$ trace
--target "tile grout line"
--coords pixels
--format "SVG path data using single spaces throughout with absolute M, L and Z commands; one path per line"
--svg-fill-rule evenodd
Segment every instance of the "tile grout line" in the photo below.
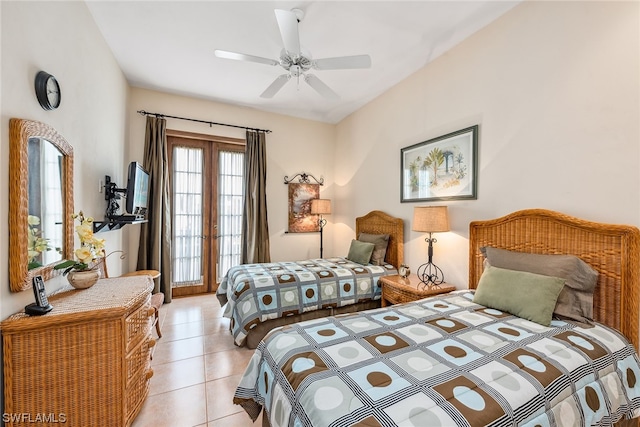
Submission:
M 223 335 L 216 330 L 212 333 L 207 333 L 205 326 L 212 319 L 222 318 L 221 313 L 209 313 L 206 317 L 202 311 L 219 310 L 218 306 L 203 298 L 199 301 L 194 299 L 187 304 L 176 304 L 165 308 L 162 314 L 160 324 L 161 331 L 165 332 L 165 326 L 182 325 L 193 323 L 198 323 L 204 326 L 195 335 L 182 337 L 170 340 L 163 339 L 161 342 L 180 347 L 179 341 L 200 338 L 200 354 L 182 359 L 168 360 L 157 364 L 158 367 L 177 362 L 182 362 L 201 357 L 203 361 L 203 381 L 197 383 L 151 395 L 156 397 L 198 385 L 204 386 L 205 410 L 205 420 L 203 424 L 195 424 L 194 427 L 207 426 L 218 421 L 236 416 L 242 413 L 241 407 L 235 412 L 218 417 L 210 420 L 209 414 L 212 409 L 209 404 L 209 394 L 216 390 L 216 385 L 212 382 L 223 381 L 240 374 L 231 369 L 227 375 L 207 381 L 207 365 L 206 360 L 209 355 L 217 355 L 223 358 L 235 359 L 235 348 L 225 348 L 226 344 L 219 350 L 210 341 L 207 347 L 207 336 L 209 340 L 218 335 Z M 194 309 L 201 309 L 201 314 L 198 318 L 178 323 L 167 323 L 167 320 L 175 316 L 174 320 L 181 316 L 180 312 Z M 210 417 L 214 417 L 218 414 L 212 413 Z M 154 346 L 153 355 L 158 347 Z M 170 370 L 171 366 L 165 368 Z M 211 351 L 207 352 L 208 347 Z M 207 385 L 211 387 L 210 391 Z
M 208 427 L 209 422 L 209 418 L 208 414 L 209 410 L 209 402 L 208 395 L 207 378 L 206 373 L 207 369 L 206 358 L 204 358 L 204 353 L 203 355 L 204 360 L 203 367 L 203 377 L 205 381 L 204 383 L 205 405 L 205 425 L 207 425 Z M 203 354 L 204 352 L 204 338 L 203 340 Z

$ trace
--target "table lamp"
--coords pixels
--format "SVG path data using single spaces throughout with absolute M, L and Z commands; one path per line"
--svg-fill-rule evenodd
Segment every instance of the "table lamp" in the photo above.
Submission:
M 444 276 L 442 270 L 433 263 L 433 244 L 438 241 L 432 237 L 432 233 L 437 232 L 446 232 L 450 230 L 447 206 L 428 206 L 423 207 L 414 207 L 414 213 L 412 231 L 429 232 L 429 236 L 425 240 L 428 244 L 428 261 L 417 269 L 417 276 L 424 285 L 428 287 L 437 287 L 444 282 Z

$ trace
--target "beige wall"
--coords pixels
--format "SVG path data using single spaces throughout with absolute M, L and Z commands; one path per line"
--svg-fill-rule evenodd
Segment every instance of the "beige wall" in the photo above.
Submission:
M 425 235 L 411 231 L 412 208 L 428 203 L 400 203 L 400 148 L 476 124 L 480 125 L 479 143 L 478 200 L 432 203 L 449 205 L 452 232 L 437 234 L 434 261 L 444 270 L 446 279 L 459 287 L 466 287 L 468 280 L 468 225 L 471 220 L 494 218 L 523 208 L 545 208 L 596 221 L 640 225 L 639 186 L 640 104 L 639 67 L 640 14 L 638 2 L 531 2 L 521 4 L 432 63 L 414 74 L 337 125 L 335 194 L 338 217 L 345 222 L 372 209 L 380 209 L 405 219 L 405 259 L 414 270 L 426 260 Z M 345 225 L 334 234 L 336 252 L 346 252 L 353 230 Z
M 127 121 L 126 110 L 129 88 L 110 50 L 104 41 L 84 3 L 75 2 L 0 2 L 1 18 L 1 74 L 0 83 L 2 87 L 0 149 L 0 260 L 0 295 L 0 320 L 21 309 L 33 300 L 33 292 L 10 293 L 8 282 L 8 189 L 9 185 L 8 160 L 9 155 L 8 122 L 11 117 L 36 120 L 49 124 L 64 136 L 74 148 L 75 164 L 75 208 L 102 219 L 106 207 L 103 195 L 98 193 L 98 180 L 106 174 L 123 174 L 127 133 Z M 60 108 L 52 111 L 44 111 L 38 103 L 34 91 L 34 77 L 39 70 L 44 70 L 54 75 L 60 83 L 62 96 Z M 122 232 L 105 233 L 108 251 L 122 247 Z M 54 279 L 46 284 L 48 293 L 55 290 L 64 282 Z
M 271 255 L 273 261 L 319 257 L 319 233 L 287 233 L 287 187 L 284 183 L 284 176 L 292 176 L 302 171 L 312 174 L 318 178 L 324 177 L 325 182 L 320 191 L 322 198 L 333 198 L 334 165 L 333 160 L 335 133 L 335 126 L 323 123 L 262 112 L 254 109 L 239 107 L 152 91 L 133 88 L 131 97 L 129 118 L 131 125 L 129 158 L 142 161 L 145 129 L 145 118 L 135 112 L 140 110 L 177 116 L 272 130 L 266 137 L 267 147 L 267 192 Z M 245 138 L 245 130 L 220 126 L 216 126 L 168 118 L 167 129 L 238 138 Z M 138 234 L 131 234 L 130 250 L 132 254 L 138 246 Z M 331 239 L 325 238 L 325 254 L 331 253 L 333 248 Z M 330 222 L 326 229 L 326 236 L 330 236 L 333 226 Z

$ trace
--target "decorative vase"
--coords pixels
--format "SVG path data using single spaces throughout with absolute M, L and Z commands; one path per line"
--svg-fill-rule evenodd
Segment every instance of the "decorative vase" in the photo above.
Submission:
M 85 289 L 90 287 L 96 283 L 100 275 L 98 270 L 85 270 L 83 271 L 72 271 L 67 274 L 68 281 L 74 288 L 79 289 Z

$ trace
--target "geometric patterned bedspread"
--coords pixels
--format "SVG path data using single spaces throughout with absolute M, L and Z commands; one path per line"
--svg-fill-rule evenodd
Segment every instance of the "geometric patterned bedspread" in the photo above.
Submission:
M 319 309 L 340 307 L 364 301 L 381 299 L 381 291 L 378 279 L 385 275 L 397 274 L 397 270 L 391 265 L 378 266 L 357 264 L 344 258 L 327 258 L 290 262 L 247 264 L 232 267 L 222 281 L 217 291 L 217 296 L 222 305 L 227 304 L 223 316 L 231 318 L 231 331 L 238 346 L 243 344 L 249 331 L 259 323 L 267 320 Z
M 273 330 L 258 346 L 238 386 L 234 399 L 255 420 L 263 407 L 272 426 L 421 426 L 554 426 L 609 425 L 621 419 L 640 416 L 640 368 L 634 348 L 617 332 L 600 324 L 587 328 L 557 320 L 548 327 L 472 303 L 473 291 L 466 290 L 401 305 L 298 323 Z

